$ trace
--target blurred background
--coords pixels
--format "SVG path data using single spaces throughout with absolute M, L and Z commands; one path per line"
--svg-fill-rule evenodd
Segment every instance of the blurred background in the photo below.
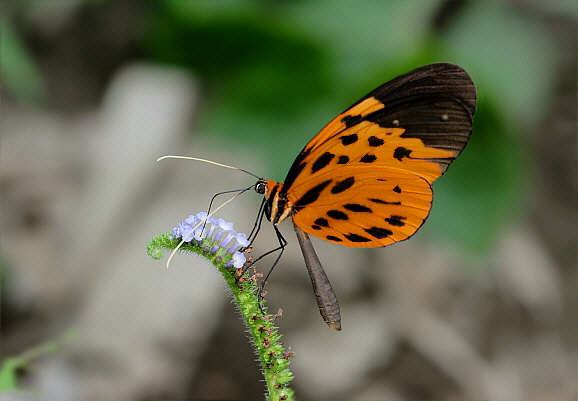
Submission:
M 292 352 L 293 387 L 299 400 L 391 400 L 412 399 L 569 400 L 578 397 L 578 343 L 576 155 L 577 7 L 574 1 L 463 2 L 459 1 L 147 1 L 72 0 L 68 1 L 1 2 L 2 137 L 1 150 L 2 245 L 1 250 L 1 400 L 116 400 L 263 399 L 264 384 L 243 326 L 216 270 L 200 257 L 178 254 L 170 269 L 146 256 L 147 241 L 206 207 L 215 192 L 250 186 L 255 179 L 242 173 L 195 162 L 154 160 L 165 154 L 196 156 L 242 167 L 268 179 L 282 181 L 297 153 L 327 122 L 373 88 L 416 67 L 438 61 L 457 63 L 470 73 L 479 91 L 472 138 L 466 149 L 434 187 L 434 206 L 427 223 L 411 240 L 382 249 L 356 250 L 313 241 L 342 306 L 343 332 L 333 332 L 321 321 L 291 224 L 280 225 L 290 244 L 267 284 L 269 311 L 284 310 L 278 323 Z M 262 199 L 255 193 L 247 193 L 218 213 L 240 231 L 249 232 Z M 255 245 L 255 255 L 275 247 L 271 228 L 266 226 Z M 259 266 L 264 272 L 273 261 L 266 259 Z

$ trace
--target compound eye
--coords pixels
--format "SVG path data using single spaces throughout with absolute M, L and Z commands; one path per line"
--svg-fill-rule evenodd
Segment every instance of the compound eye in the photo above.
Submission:
M 255 191 L 259 194 L 265 194 L 266 188 L 266 183 L 261 181 L 260 181 L 255 184 Z

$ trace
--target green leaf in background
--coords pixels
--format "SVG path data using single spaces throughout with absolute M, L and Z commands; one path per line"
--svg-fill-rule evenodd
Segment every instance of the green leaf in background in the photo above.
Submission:
M 481 92 L 491 93 L 493 97 L 484 99 L 504 115 L 508 130 L 531 129 L 539 120 L 550 97 L 551 83 L 554 75 L 555 51 L 552 41 L 547 32 L 541 31 L 545 25 L 532 23 L 530 19 L 521 17 L 520 13 L 515 11 L 510 4 L 503 2 L 472 2 L 464 10 L 462 18 L 457 19 L 447 35 L 447 45 L 464 56 L 476 69 L 469 72 L 486 80 Z
M 56 339 L 50 340 L 46 342 L 28 349 L 19 355 L 3 359 L 0 369 L 0 393 L 5 393 L 20 389 L 18 381 L 18 372 L 27 369 L 38 359 L 48 354 L 55 353 L 61 349 L 71 340 L 75 337 L 76 333 L 74 329 L 69 329 L 62 335 Z
M 12 25 L 6 18 L 2 18 L 0 22 L 0 44 L 1 58 L 0 75 L 3 85 L 17 98 L 21 101 L 29 103 L 37 103 L 46 99 L 47 93 L 42 76 L 34 61 Z
M 204 78 L 205 103 L 197 127 L 200 131 L 209 133 L 215 142 L 227 142 L 234 146 L 244 145 L 255 153 L 263 154 L 270 164 L 279 166 L 277 173 L 285 172 L 305 142 L 295 140 L 297 133 L 303 132 L 303 138 L 311 137 L 322 124 L 310 130 L 309 125 L 319 106 L 332 90 L 333 84 L 327 67 L 330 63 L 319 44 L 289 24 L 288 18 L 281 13 L 274 13 L 275 7 L 269 8 L 250 3 L 243 8 L 212 7 L 203 2 L 180 2 L 162 1 L 151 16 L 151 27 L 144 46 L 153 58 L 162 62 L 182 65 Z M 294 146 L 294 152 L 280 155 L 273 152 Z
M 15 359 L 6 359 L 0 369 L 0 393 L 18 389 L 17 372 L 20 367 L 19 361 Z
M 483 99 L 478 100 L 478 105 L 474 118 L 473 131 L 468 144 L 461 155 L 450 166 L 445 175 L 434 183 L 434 198 L 432 210 L 423 230 L 433 236 L 442 236 L 454 243 L 476 251 L 483 251 L 497 240 L 497 235 L 505 225 L 513 222 L 526 207 L 524 203 L 531 174 L 528 162 L 528 155 L 524 153 L 524 147 L 512 133 L 506 129 L 506 124 L 494 107 Z

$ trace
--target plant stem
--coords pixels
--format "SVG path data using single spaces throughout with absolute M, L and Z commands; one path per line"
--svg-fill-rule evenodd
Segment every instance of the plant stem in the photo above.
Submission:
M 194 252 L 205 257 L 215 265 L 227 283 L 234 298 L 238 309 L 252 336 L 253 344 L 260 359 L 262 372 L 266 380 L 268 401 L 294 400 L 294 391 L 287 386 L 293 378 L 293 374 L 288 369 L 289 362 L 292 352 L 286 352 L 283 345 L 280 341 L 282 337 L 274 323 L 275 318 L 281 315 L 281 311 L 275 315 L 266 314 L 267 307 L 260 308 L 258 279 L 262 276 L 253 268 L 250 276 L 239 277 L 242 270 L 225 266 L 230 259 L 231 255 L 224 252 L 211 253 L 206 251 L 202 245 L 191 245 L 186 243 L 181 245 L 180 250 Z M 180 241 L 171 237 L 170 233 L 165 233 L 153 238 L 147 247 L 147 254 L 157 260 L 163 257 L 163 250 L 173 250 L 178 246 Z

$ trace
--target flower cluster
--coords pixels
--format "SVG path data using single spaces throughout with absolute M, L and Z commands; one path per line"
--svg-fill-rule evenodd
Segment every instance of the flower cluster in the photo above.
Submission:
M 190 245 L 202 247 L 204 251 L 214 255 L 224 256 L 232 253 L 232 257 L 226 267 L 242 268 L 246 261 L 245 255 L 242 252 L 250 243 L 245 233 L 237 233 L 233 228 L 233 223 L 228 222 L 221 218 L 215 219 L 204 212 L 200 212 L 195 215 L 191 215 L 172 230 L 172 238 L 182 240 Z

